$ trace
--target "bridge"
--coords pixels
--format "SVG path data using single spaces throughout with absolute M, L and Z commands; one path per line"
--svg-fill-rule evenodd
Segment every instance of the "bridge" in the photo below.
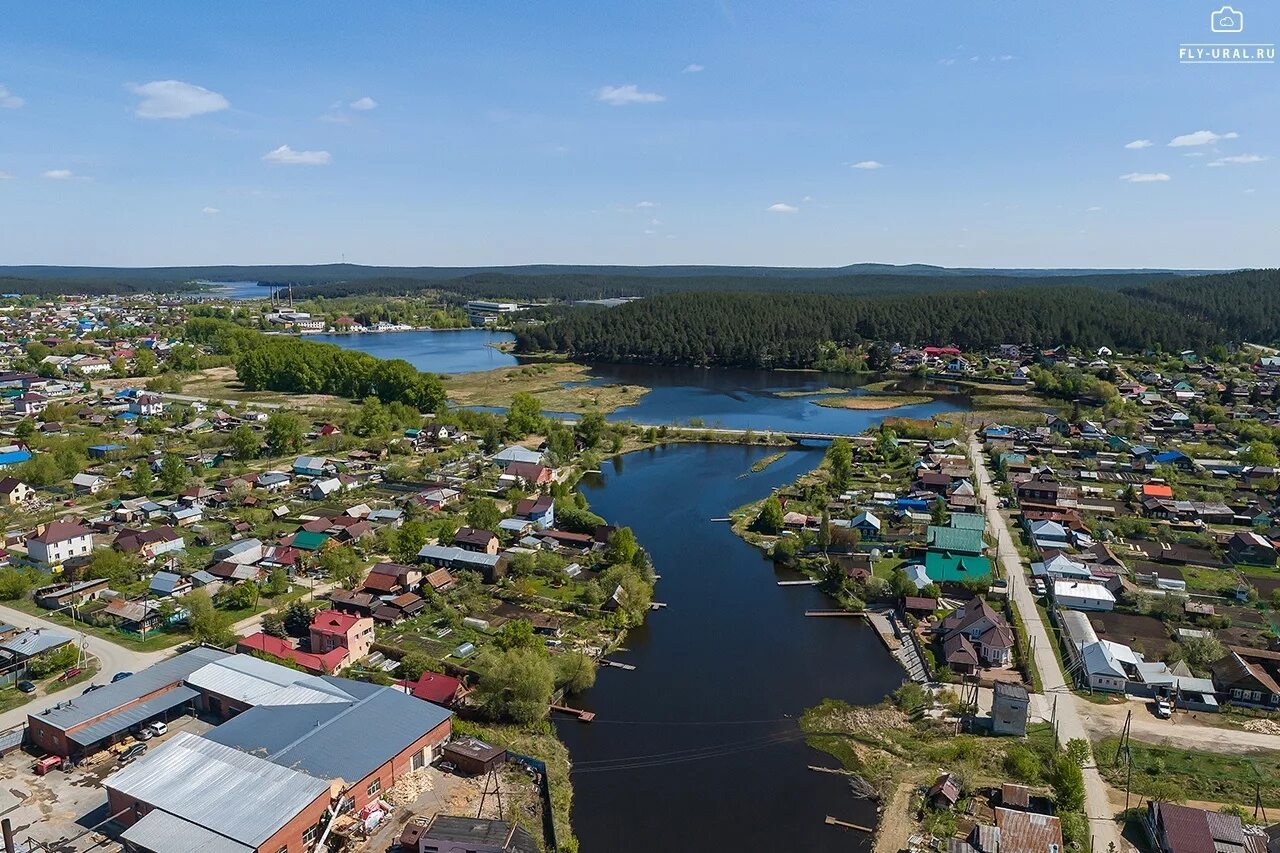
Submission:
M 643 430 L 656 430 L 665 429 L 668 433 L 725 435 L 730 436 L 742 436 L 749 433 L 759 437 L 774 438 L 785 438 L 792 441 L 832 441 L 837 438 L 843 438 L 860 443 L 871 443 L 875 439 L 860 432 L 814 432 L 790 430 L 746 428 L 700 427 L 676 424 L 653 424 L 628 421 L 610 422 Z M 571 419 L 563 419 L 559 422 L 568 426 L 574 426 L 578 421 Z

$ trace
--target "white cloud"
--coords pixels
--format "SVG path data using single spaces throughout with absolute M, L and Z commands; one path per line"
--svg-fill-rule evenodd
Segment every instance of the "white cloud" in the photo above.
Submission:
M 92 179 L 88 177 L 76 174 L 72 170 L 66 169 L 54 169 L 43 172 L 42 176 L 48 179 L 59 180 L 78 180 L 87 181 Z
M 852 164 L 850 168 L 862 170 L 875 170 L 884 168 L 884 164 L 874 160 L 865 160 Z
M 221 212 L 220 209 L 211 206 L 203 207 L 201 212 L 208 215 L 215 215 Z
M 686 74 L 702 72 L 706 68 L 702 65 L 697 63 L 690 63 L 682 69 L 682 73 Z
M 1220 134 L 1207 130 L 1200 130 L 1192 133 L 1177 136 L 1167 144 L 1171 147 L 1177 147 L 1196 146 L 1212 144 L 1222 140 L 1235 139 L 1239 137 L 1237 132 L 1228 132 L 1224 134 Z
M 638 208 L 653 208 L 658 206 L 658 204 L 654 202 L 650 201 L 641 201 L 634 205 Z
M 22 107 L 25 103 L 24 99 L 12 94 L 10 90 L 2 84 L 0 84 L 0 108 L 15 109 Z
M 1148 139 L 1136 139 L 1126 144 L 1124 147 L 1131 150 L 1137 150 L 1152 147 L 1154 143 Z
M 788 214 L 792 214 L 799 211 L 799 207 L 780 202 L 771 205 L 766 209 L 770 212 Z
M 595 94 L 598 101 L 614 106 L 618 106 L 641 103 L 653 103 L 665 101 L 665 96 L 652 92 L 641 92 L 636 84 L 627 84 L 620 86 L 604 86 L 596 90 Z
M 139 84 L 126 84 L 126 89 L 143 98 L 134 110 L 137 116 L 150 119 L 181 119 L 228 109 L 230 104 L 223 95 L 195 85 L 175 80 L 164 80 Z
M 352 102 L 348 105 L 351 109 L 359 111 L 367 111 L 375 109 L 378 105 L 374 99 L 368 96 L 364 96 Z
M 262 159 L 269 163 L 287 165 L 328 165 L 331 161 L 331 154 L 327 151 L 315 151 L 295 150 L 286 144 L 263 155 Z
M 1104 209 L 1100 206 L 1091 206 L 1086 209 L 1086 212 L 1099 212 Z
M 1232 164 L 1249 164 L 1263 162 L 1270 158 L 1261 155 L 1253 154 L 1242 154 L 1219 158 L 1207 164 L 1209 167 L 1219 167 Z
M 10 180 L 14 179 L 14 175 L 8 172 L 0 171 L 0 180 Z
M 1134 172 L 1120 176 L 1119 180 L 1132 183 L 1161 182 L 1166 182 L 1172 179 L 1167 173 L 1142 173 Z

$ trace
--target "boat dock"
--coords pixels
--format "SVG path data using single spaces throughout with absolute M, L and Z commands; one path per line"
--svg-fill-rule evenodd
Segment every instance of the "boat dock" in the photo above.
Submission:
M 580 722 L 589 723 L 595 719 L 595 713 L 566 706 L 554 705 L 549 706 L 552 711 L 563 713 L 577 717 Z
M 800 580 L 783 580 L 777 581 L 777 586 L 808 586 L 817 585 L 819 581 L 812 579 L 804 579 Z
M 602 659 L 599 661 L 599 665 L 621 669 L 627 671 L 633 671 L 637 668 L 634 665 Z

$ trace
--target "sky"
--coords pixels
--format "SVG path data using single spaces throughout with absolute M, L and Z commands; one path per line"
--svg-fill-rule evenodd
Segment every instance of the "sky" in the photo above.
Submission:
M 980 267 L 1209 268 L 1276 266 L 1280 141 L 1280 67 L 1275 64 L 1181 64 L 1178 45 L 1280 42 L 1280 3 L 1242 2 L 1244 33 L 1211 32 L 1215 2 L 1112 0 L 867 3 L 683 0 L 634 3 L 494 2 L 88 3 L 49 1 L 9 5 L 0 32 L 0 263 L 128 266 L 339 262 L 439 266 L 537 263 L 835 265 L 868 262 Z

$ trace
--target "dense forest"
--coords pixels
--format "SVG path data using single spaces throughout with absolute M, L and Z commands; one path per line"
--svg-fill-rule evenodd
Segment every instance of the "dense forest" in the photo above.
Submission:
M 437 411 L 445 402 L 444 389 L 437 375 L 420 372 L 405 360 L 381 360 L 361 352 L 286 336 L 267 335 L 225 320 L 209 317 L 196 317 L 186 323 L 185 338 L 208 348 L 214 353 L 232 357 L 240 381 L 249 391 L 268 390 L 305 394 L 330 394 L 361 400 L 372 395 L 385 403 L 400 402 L 423 411 Z
M 952 343 L 966 349 L 980 349 L 1011 342 L 1041 345 L 1108 346 L 1125 350 L 1202 348 L 1213 342 L 1248 339 L 1270 342 L 1280 335 L 1280 272 L 1252 271 L 1163 282 L 1120 290 L 1065 286 L 996 291 L 937 292 L 907 296 L 870 297 L 824 294 L 771 295 L 746 293 L 686 293 L 661 295 L 607 311 L 571 312 L 550 323 L 524 326 L 517 331 L 517 348 L 524 352 L 555 350 L 588 360 L 757 367 L 810 367 L 820 359 L 824 341 L 850 347 L 867 340 L 896 341 L 914 345 Z
M 531 301 L 577 300 L 622 296 L 653 296 L 676 291 L 826 293 L 869 296 L 964 290 L 996 290 L 1050 286 L 1080 286 L 1114 289 L 1179 278 L 1177 271 L 1000 270 L 956 269 L 916 265 L 859 264 L 835 268 L 795 268 L 696 266 L 621 267 L 561 265 L 478 268 L 379 267 L 340 264 L 308 266 L 117 268 L 15 266 L 0 268 L 0 291 L 40 295 L 67 293 L 103 294 L 194 290 L 197 281 L 256 281 L 292 285 L 296 298 L 442 294 L 458 302 L 479 297 Z

